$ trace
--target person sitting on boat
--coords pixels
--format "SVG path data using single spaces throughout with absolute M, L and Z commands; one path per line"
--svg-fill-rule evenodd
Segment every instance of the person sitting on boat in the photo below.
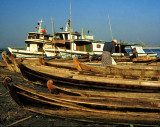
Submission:
M 112 60 L 111 56 L 113 52 L 114 54 L 115 50 L 115 45 L 117 44 L 117 40 L 112 40 L 112 42 L 105 42 L 103 49 L 102 60 L 102 66 L 105 67 L 109 65 L 112 65 Z
M 138 54 L 136 48 L 133 48 L 132 51 L 133 54 L 130 58 L 130 59 L 135 58 L 139 57 L 138 56 Z

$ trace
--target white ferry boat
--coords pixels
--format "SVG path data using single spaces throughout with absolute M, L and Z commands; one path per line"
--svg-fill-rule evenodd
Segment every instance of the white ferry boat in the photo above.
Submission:
M 52 48 L 47 46 L 49 45 L 46 44 L 53 42 L 52 41 L 53 35 L 49 34 L 47 34 L 47 31 L 42 29 L 41 30 L 42 24 L 43 21 L 41 21 L 43 20 L 39 21 L 38 25 L 40 26 L 35 28 L 37 28 L 37 31 L 35 32 L 28 32 L 28 36 L 26 40 L 25 41 L 26 46 L 26 50 L 16 49 L 12 49 L 14 48 L 8 47 L 8 48 L 11 53 L 16 55 L 16 57 L 38 57 L 43 55 L 44 56 L 46 55 L 44 51 L 45 48 Z

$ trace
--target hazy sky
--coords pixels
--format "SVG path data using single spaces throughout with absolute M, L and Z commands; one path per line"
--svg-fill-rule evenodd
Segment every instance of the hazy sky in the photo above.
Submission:
M 72 8 L 71 15 L 72 25 L 73 31 L 77 31 L 82 33 L 82 27 L 84 27 L 86 32 L 90 29 L 90 35 L 94 35 L 95 40 L 102 40 L 111 41 L 110 29 L 108 17 L 109 14 L 112 29 L 113 37 L 119 41 L 120 40 L 127 42 L 131 42 L 140 43 L 139 39 L 150 46 L 160 46 L 160 0 L 71 0 L 71 4 Z M 70 0 L 0 0 L 0 47 L 25 47 L 24 41 L 27 37 L 27 32 L 35 31 L 35 27 L 37 26 L 37 22 L 42 19 L 44 22 L 42 26 L 46 25 L 47 32 L 51 34 L 52 32 L 51 15 L 53 18 L 56 32 L 60 31 L 60 27 L 65 28 L 67 21 L 70 17 Z

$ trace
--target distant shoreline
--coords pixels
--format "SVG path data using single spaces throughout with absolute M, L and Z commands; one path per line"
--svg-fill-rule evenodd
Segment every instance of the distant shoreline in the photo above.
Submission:
M 143 47 L 143 49 L 160 49 L 160 47 Z M 124 48 L 127 49 L 131 49 L 129 48 Z
M 160 47 L 143 47 L 143 49 L 160 49 Z

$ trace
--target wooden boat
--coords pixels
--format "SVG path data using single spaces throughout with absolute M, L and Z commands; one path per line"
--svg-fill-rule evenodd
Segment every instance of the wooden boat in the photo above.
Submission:
M 8 49 L 12 55 L 13 54 L 17 56 L 15 57 L 24 58 L 39 58 L 41 56 L 46 56 L 45 51 L 44 53 L 44 49 L 46 49 L 51 46 L 47 44 L 51 44 L 52 43 L 53 35 L 49 34 L 48 34 L 46 30 L 42 29 L 42 22 L 43 22 L 41 18 L 41 21 L 38 22 L 39 26 L 35 28 L 37 29 L 36 32 L 28 32 L 28 35 L 26 39 L 25 40 L 26 49 L 16 49 L 9 47 L 8 48 Z
M 89 68 L 88 71 L 79 71 L 71 69 L 52 67 L 42 65 L 38 65 L 33 63 L 29 64 L 29 62 L 25 66 L 25 63 L 23 63 L 23 64 L 19 62 L 18 65 L 24 78 L 34 82 L 38 82 L 41 83 L 46 86 L 47 81 L 51 79 L 54 83 L 57 86 L 70 87 L 75 87 L 81 89 L 89 89 L 104 90 L 109 91 L 107 90 L 122 91 L 132 91 L 151 92 L 159 92 L 160 90 L 160 82 L 158 81 L 134 80 L 136 79 L 123 79 L 119 76 L 114 75 L 114 78 L 108 77 L 103 74 L 105 68 L 101 67 L 97 67 L 100 69 L 96 72 L 94 71 L 97 69 L 93 68 Z
M 160 70 L 160 66 L 156 65 L 148 66 L 149 63 L 145 64 L 140 64 L 134 65 L 136 64 L 124 65 L 125 64 L 121 65 L 121 64 L 114 66 L 108 66 L 106 69 L 99 66 L 91 66 L 80 63 L 77 58 L 74 58 L 74 62 L 77 67 L 77 68 L 80 72 L 89 71 L 104 75 L 109 76 L 117 76 L 125 78 L 143 79 L 148 80 L 146 79 L 153 80 L 160 80 L 160 74 L 159 76 Z M 68 63 L 69 64 L 65 63 L 64 65 L 64 62 L 61 64 L 57 62 L 48 62 L 46 61 L 42 58 L 40 58 L 40 63 L 43 65 L 49 66 L 56 67 L 66 68 L 75 69 L 74 64 Z M 90 65 L 92 65 L 91 62 Z M 99 70 L 100 69 L 102 70 Z
M 148 125 L 155 126 L 160 124 L 160 118 L 159 120 L 160 115 L 159 110 L 160 112 L 160 102 L 159 97 L 160 97 L 159 93 L 148 93 L 147 96 L 143 95 L 135 97 L 137 94 L 127 97 L 128 93 L 123 91 L 121 96 L 116 95 L 113 91 L 105 97 L 85 96 L 70 96 L 62 94 L 57 95 L 45 93 L 45 92 L 41 92 L 35 88 L 34 90 L 29 88 L 29 86 L 15 85 L 12 82 L 11 78 L 6 77 L 3 81 L 4 86 L 8 90 L 9 94 L 14 101 L 22 108 L 30 111 L 56 117 L 69 118 L 82 121 L 89 122 L 109 124 L 116 124 L 127 125 L 131 124 L 140 125 Z M 42 91 L 46 90 L 41 90 Z
M 2 60 L 0 60 L 0 67 L 6 67 L 7 66 L 5 62 Z
M 9 69 L 10 71 L 19 72 L 20 71 L 18 67 L 17 66 L 16 60 L 14 55 L 6 52 L 7 51 L 3 51 L 2 53 L 2 57 L 3 61 L 1 63 L 0 61 L 0 66 L 6 66 L 8 70 Z
M 44 60 L 45 59 L 41 56 L 39 59 L 39 61 L 41 64 L 42 65 L 54 67 L 60 68 L 64 68 L 68 69 L 77 70 L 74 64 L 73 63 L 73 59 L 62 59 L 54 60 L 54 62 L 52 62 Z M 57 64 L 56 62 L 57 60 Z M 59 64 L 60 63 L 62 64 Z
M 147 56 L 139 56 L 141 57 L 134 58 L 132 59 L 133 63 L 143 63 L 156 62 L 160 62 L 160 58 Z

